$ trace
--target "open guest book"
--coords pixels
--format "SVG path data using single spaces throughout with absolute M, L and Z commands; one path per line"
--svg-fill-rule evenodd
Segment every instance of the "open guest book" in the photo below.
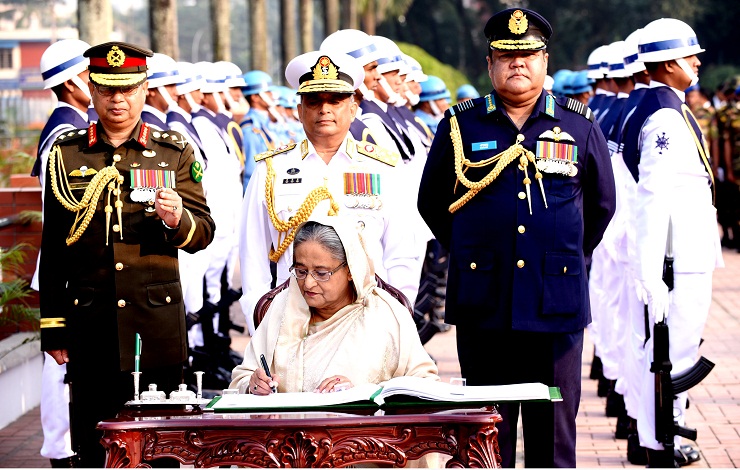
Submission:
M 265 396 L 246 394 L 237 394 L 217 396 L 206 406 L 206 410 L 222 412 L 256 410 L 297 410 L 360 407 L 386 408 L 396 406 L 438 406 L 458 404 L 474 405 L 479 407 L 506 402 L 539 401 L 561 401 L 562 398 L 558 387 L 549 387 L 541 383 L 532 383 L 492 386 L 462 386 L 416 377 L 397 377 L 380 384 L 365 384 L 341 391 L 329 393 L 302 392 L 298 393 L 277 393 Z

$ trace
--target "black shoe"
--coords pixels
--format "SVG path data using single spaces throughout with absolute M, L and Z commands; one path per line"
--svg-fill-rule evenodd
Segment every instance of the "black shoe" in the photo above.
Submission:
M 625 413 L 624 397 L 618 393 L 612 388 L 608 393 L 606 399 L 606 403 L 605 412 L 607 417 L 619 417 Z
M 594 380 L 598 380 L 603 377 L 603 365 L 600 358 L 594 354 L 591 366 L 590 375 L 589 374 L 590 379 Z
M 639 442 L 638 434 L 634 432 L 627 437 L 627 458 L 630 463 L 634 465 L 647 465 L 648 461 L 647 453 L 647 449 L 641 446 Z
M 50 459 L 51 467 L 54 468 L 76 468 L 76 456 L 70 456 L 70 457 L 59 459 Z
M 674 453 L 669 450 L 661 450 L 647 449 L 648 462 L 647 465 L 648 468 L 678 468 L 678 465 L 674 457 Z
M 674 459 L 678 466 L 683 467 L 681 466 L 689 465 L 701 459 L 698 451 L 689 445 L 683 445 L 678 448 L 674 448 Z

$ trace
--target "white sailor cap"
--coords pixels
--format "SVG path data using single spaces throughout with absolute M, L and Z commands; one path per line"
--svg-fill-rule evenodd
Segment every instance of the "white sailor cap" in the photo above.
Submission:
M 246 86 L 246 82 L 243 76 L 242 70 L 234 63 L 226 61 L 217 61 L 214 65 L 218 67 L 222 75 L 224 75 L 225 81 L 225 85 L 230 88 L 233 87 L 237 87 L 241 88 Z
M 408 68 L 404 59 L 404 55 L 395 42 L 385 37 L 379 36 L 373 36 L 376 45 L 380 54 L 377 71 L 382 74 L 396 70 L 403 75 L 407 74 Z
M 180 81 L 178 66 L 176 61 L 167 55 L 159 53 L 155 53 L 152 57 L 148 59 L 147 63 L 148 67 L 147 74 L 147 79 L 149 88 L 155 88 L 167 85 L 175 84 Z
M 599 79 L 603 79 L 608 70 L 608 63 L 605 58 L 608 49 L 608 45 L 602 45 L 593 50 L 587 59 L 588 73 L 588 78 Z
M 428 80 L 428 76 L 424 74 L 421 66 L 419 62 L 414 58 L 406 54 L 403 54 L 404 59 L 409 69 L 406 77 L 406 81 L 414 81 L 420 83 Z
M 290 61 L 285 70 L 285 77 L 292 88 L 297 89 L 297 94 L 318 93 L 323 92 L 352 94 L 364 80 L 364 70 L 357 60 L 346 54 L 333 51 L 323 51 L 319 50 L 302 54 Z
M 89 44 L 83 41 L 75 39 L 65 39 L 51 44 L 43 53 L 40 60 L 40 69 L 44 85 L 44 89 L 49 89 L 60 84 L 86 70 L 90 62 L 88 58 L 83 56 L 84 52 L 90 48 Z
M 642 29 L 640 28 L 629 35 L 625 40 L 624 60 L 627 70 L 633 75 L 642 71 L 646 70 L 646 68 L 643 61 L 639 59 L 639 48 L 638 46 Z
M 356 59 L 362 67 L 376 60 L 380 57 L 380 53 L 374 41 L 373 37 L 362 31 L 353 29 L 346 29 L 337 31 L 327 36 L 321 44 L 319 50 L 326 51 L 336 51 L 344 53 Z
M 200 88 L 203 93 L 215 93 L 227 91 L 228 87 L 226 84 L 226 76 L 214 63 L 202 61 L 195 64 L 196 69 L 200 71 L 205 81 Z
M 624 61 L 624 51 L 625 41 L 616 41 L 608 46 L 608 52 L 605 59 L 607 60 L 609 69 L 606 75 L 609 78 L 622 78 L 629 77 L 633 74 L 627 70 Z
M 180 80 L 180 81 L 177 85 L 176 90 L 179 95 L 182 95 L 197 90 L 201 89 L 205 81 L 200 73 L 193 63 L 186 62 L 177 62 Z

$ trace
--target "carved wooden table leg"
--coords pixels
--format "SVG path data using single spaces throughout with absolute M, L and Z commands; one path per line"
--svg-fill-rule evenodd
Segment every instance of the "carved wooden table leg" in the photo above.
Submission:
M 101 440 L 101 443 L 106 450 L 106 456 L 105 467 L 110 468 L 133 468 L 142 466 L 143 444 L 143 437 L 142 432 L 122 431 L 112 431 L 106 433 Z
M 494 425 L 476 429 L 471 434 L 469 429 L 461 429 L 460 441 L 467 440 L 467 446 L 460 445 L 456 454 L 448 462 L 446 466 L 454 468 L 501 468 L 501 460 L 500 451 L 497 439 L 498 431 Z

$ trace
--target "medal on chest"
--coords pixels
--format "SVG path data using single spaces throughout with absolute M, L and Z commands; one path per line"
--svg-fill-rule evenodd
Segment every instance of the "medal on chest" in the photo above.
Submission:
M 132 201 L 147 204 L 151 206 L 154 202 L 157 189 L 162 188 L 175 188 L 176 176 L 174 170 L 162 170 L 140 169 L 130 169 L 130 178 L 132 191 L 130 196 Z
M 576 166 L 578 155 L 578 148 L 575 144 L 575 139 L 569 134 L 563 131 L 558 127 L 554 127 L 553 130 L 549 130 L 541 134 L 537 143 L 536 152 L 537 168 L 544 173 L 557 174 L 573 177 L 579 172 Z
M 346 207 L 379 210 L 382 206 L 382 201 L 380 197 L 381 189 L 381 175 L 377 173 L 353 172 L 349 172 L 343 174 L 344 180 L 344 201 Z

